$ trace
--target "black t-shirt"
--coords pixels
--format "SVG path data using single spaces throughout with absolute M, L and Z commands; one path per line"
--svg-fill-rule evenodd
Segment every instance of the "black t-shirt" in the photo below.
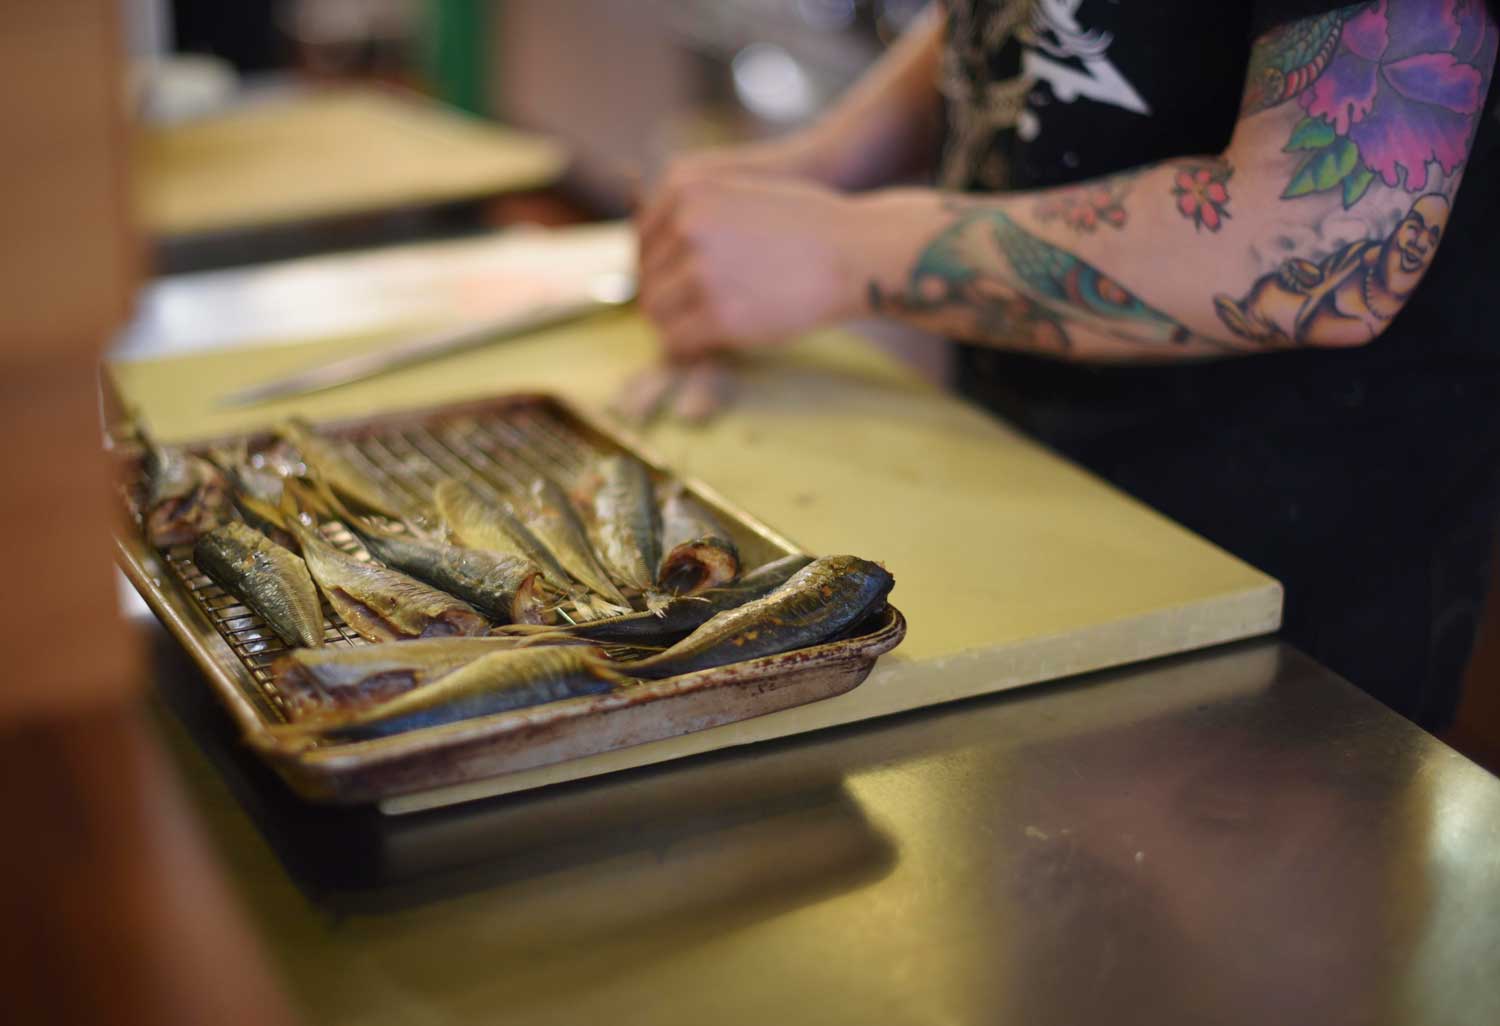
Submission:
M 959 346 L 959 389 L 1168 514 L 1281 579 L 1287 587 L 1286 626 L 1290 639 L 1405 713 L 1436 726 L 1449 714 L 1478 613 L 1500 482 L 1500 86 L 1493 84 L 1442 244 L 1424 281 L 1403 310 L 1374 342 L 1350 349 L 1305 348 L 1201 363 L 1095 366 L 974 346 Z M 1057 186 L 1172 157 L 1219 152 L 1231 138 L 1245 84 L 1252 40 L 1279 24 L 1348 6 L 1347 0 L 1018 0 L 951 0 L 941 82 L 948 115 L 938 185 L 978 192 Z

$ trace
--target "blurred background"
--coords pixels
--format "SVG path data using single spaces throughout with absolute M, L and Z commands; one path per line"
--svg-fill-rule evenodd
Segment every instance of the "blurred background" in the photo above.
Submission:
M 678 150 L 776 134 L 809 121 L 861 73 L 920 11 L 923 0 L 600 0 L 586 4 L 538 0 L 252 0 L 228 5 L 208 0 L 124 0 L 132 58 L 132 100 L 147 131 L 181 139 L 194 122 L 212 122 L 340 86 L 434 100 L 456 110 L 559 142 L 568 156 L 561 176 L 536 188 L 495 187 L 490 196 L 449 197 L 436 188 L 424 200 L 365 210 L 356 221 L 325 216 L 314 232 L 302 224 L 252 232 L 225 216 L 209 231 L 147 212 L 161 271 L 192 270 L 522 222 L 562 224 L 626 214 L 640 185 Z M 198 145 L 174 150 L 171 167 L 147 159 L 145 178 L 188 178 L 187 160 L 220 165 L 232 156 Z M 231 206 L 236 198 L 220 188 L 217 202 Z

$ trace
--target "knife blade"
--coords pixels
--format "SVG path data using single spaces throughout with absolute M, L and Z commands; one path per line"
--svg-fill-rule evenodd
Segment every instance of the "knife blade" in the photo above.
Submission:
M 517 313 L 426 334 L 390 345 L 306 367 L 291 374 L 220 397 L 215 403 L 220 407 L 243 407 L 291 397 L 322 392 L 452 354 L 463 352 L 585 317 L 596 312 L 625 305 L 636 296 L 636 280 L 633 273 L 613 272 L 595 277 L 584 297 L 540 305 Z

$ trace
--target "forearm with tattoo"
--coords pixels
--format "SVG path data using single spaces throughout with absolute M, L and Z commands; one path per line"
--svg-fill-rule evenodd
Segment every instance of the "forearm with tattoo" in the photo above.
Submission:
M 907 194 L 907 225 L 929 223 L 925 241 L 903 259 L 878 260 L 867 286 L 873 310 L 973 341 L 1062 353 L 1081 359 L 1154 359 L 1210 356 L 1291 346 L 1360 344 L 1378 336 L 1415 290 L 1443 236 L 1495 63 L 1497 26 L 1479 0 L 1380 0 L 1293 22 L 1255 42 L 1240 123 L 1225 155 L 1169 161 L 1076 186 L 985 198 L 930 198 Z

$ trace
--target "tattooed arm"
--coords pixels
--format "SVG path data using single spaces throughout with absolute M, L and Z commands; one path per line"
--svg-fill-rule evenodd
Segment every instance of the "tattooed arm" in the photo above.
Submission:
M 641 220 L 643 303 L 674 353 L 771 341 L 827 321 L 874 312 L 969 341 L 1104 360 L 1194 358 L 1298 345 L 1358 345 L 1378 336 L 1411 295 L 1441 239 L 1495 61 L 1496 24 L 1478 0 L 1379 0 L 1292 22 L 1255 42 L 1241 119 L 1225 153 L 1164 162 L 1072 187 L 978 198 L 914 189 L 846 196 L 805 184 L 737 179 L 701 182 Z

